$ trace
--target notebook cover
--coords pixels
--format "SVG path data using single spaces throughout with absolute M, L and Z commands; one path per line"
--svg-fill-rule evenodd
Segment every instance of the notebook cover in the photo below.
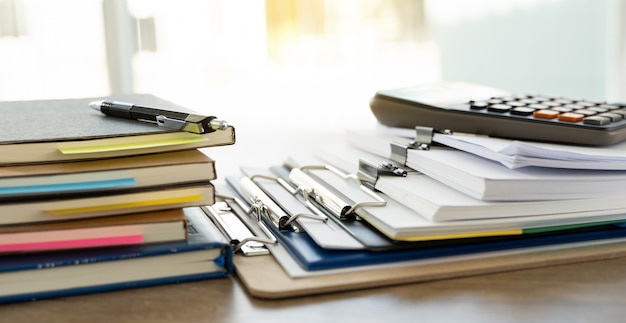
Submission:
M 39 163 L 63 160 L 80 160 L 126 156 L 232 144 L 236 141 L 233 127 L 200 135 L 172 130 L 150 123 L 107 116 L 89 107 L 89 102 L 104 98 L 84 98 L 77 99 L 0 102 L 0 111 L 3 116 L 0 120 L 0 127 L 2 134 L 0 141 L 1 164 Z M 134 94 L 106 97 L 110 100 L 130 102 L 135 104 L 155 107 L 170 110 L 185 111 L 186 109 L 151 95 Z

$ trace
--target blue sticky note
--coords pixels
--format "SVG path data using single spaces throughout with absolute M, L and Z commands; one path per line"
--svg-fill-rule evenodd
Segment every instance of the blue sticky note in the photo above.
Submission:
M 117 188 L 138 185 L 134 178 L 122 178 L 119 179 L 79 182 L 55 184 L 20 186 L 4 187 L 0 187 L 0 196 L 5 195 L 32 194 L 53 193 L 57 193 L 81 191 L 87 191 L 101 189 Z

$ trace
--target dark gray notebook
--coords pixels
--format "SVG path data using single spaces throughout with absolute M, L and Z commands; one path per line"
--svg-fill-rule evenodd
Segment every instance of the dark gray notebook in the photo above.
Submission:
M 82 99 L 71 99 L 0 102 L 0 144 L 7 144 L 29 142 L 57 141 L 113 137 L 118 136 L 157 133 L 169 130 L 154 124 L 106 116 L 88 106 L 89 102 L 103 98 L 84 98 Z M 122 95 L 106 98 L 148 106 L 159 107 L 170 110 L 182 110 L 182 108 L 172 103 L 147 94 Z
M 78 160 L 125 156 L 233 144 L 235 139 L 233 127 L 200 135 L 171 130 L 149 123 L 107 116 L 89 107 L 90 101 L 106 99 L 106 98 L 85 98 L 77 99 L 0 102 L 0 164 L 38 163 L 65 160 Z M 144 94 L 109 96 L 107 100 L 121 101 L 175 111 L 189 111 L 187 109 L 152 95 Z M 60 149 L 69 147 L 90 145 L 105 147 L 111 146 L 110 149 L 88 153 L 63 153 Z

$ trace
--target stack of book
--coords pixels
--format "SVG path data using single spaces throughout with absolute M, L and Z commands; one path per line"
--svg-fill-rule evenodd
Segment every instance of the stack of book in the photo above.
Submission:
M 235 144 L 235 134 L 232 126 L 202 134 L 174 131 L 154 124 L 106 116 L 89 108 L 90 99 L 1 102 L 0 184 L 0 302 L 25 300 L 224 276 L 231 271 L 230 246 L 206 223 L 207 219 L 198 207 L 215 203 L 215 192 L 212 182 L 216 177 L 214 161 L 199 148 Z M 175 110 L 181 108 L 150 95 L 128 95 L 112 99 Z

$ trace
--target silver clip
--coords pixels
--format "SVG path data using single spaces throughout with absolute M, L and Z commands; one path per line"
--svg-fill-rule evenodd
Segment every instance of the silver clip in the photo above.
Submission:
M 242 225 L 248 230 L 248 232 L 244 232 L 232 230 L 222 227 L 223 232 L 229 236 L 233 245 L 234 252 L 240 251 L 245 254 L 253 255 L 262 253 L 258 244 L 258 243 L 269 244 L 273 244 L 277 243 L 277 239 L 265 225 L 262 220 L 262 212 L 265 212 L 262 206 L 254 203 L 248 208 L 244 202 L 237 198 L 224 195 L 216 194 L 217 197 L 227 202 L 234 202 L 246 215 L 256 211 L 257 215 L 255 223 L 267 238 L 260 237 L 254 234 L 254 230 L 247 225 L 248 221 L 242 216 L 231 208 L 228 210 L 221 210 L 224 211 L 229 211 L 237 217 Z M 216 212 L 215 208 L 204 206 L 203 209 L 209 214 L 214 215 L 218 215 L 217 219 L 220 224 L 226 222 L 223 217 Z M 237 225 L 239 231 L 242 226 Z
M 398 163 L 406 167 L 407 158 L 407 154 L 409 149 L 423 150 L 429 150 L 432 144 L 433 144 L 432 140 L 434 133 L 451 134 L 453 133 L 449 130 L 440 131 L 430 127 L 416 126 L 415 129 L 415 136 L 413 140 L 404 145 L 396 143 L 390 143 L 390 152 L 391 150 L 390 160 Z
M 292 181 L 304 192 L 308 192 L 309 196 L 306 198 L 312 198 L 321 205 L 341 220 L 351 219 L 357 216 L 355 212 L 358 208 L 365 207 L 377 207 L 386 205 L 386 201 L 380 197 L 374 192 L 365 186 L 355 174 L 347 174 L 342 172 L 336 168 L 327 165 L 321 166 L 305 166 L 292 169 L 289 176 Z M 348 201 L 334 193 L 327 187 L 310 176 L 305 172 L 311 170 L 327 170 L 338 176 L 343 180 L 352 179 L 358 184 L 360 189 L 375 201 L 366 201 L 354 203 Z
M 299 218 L 307 218 L 317 220 L 324 222 L 328 221 L 328 217 L 322 213 L 316 213 L 318 214 L 299 213 L 288 216 L 288 219 L 279 225 L 279 230 L 282 226 L 286 226 L 297 220 Z M 273 181 L 278 183 L 293 196 L 299 192 L 298 188 L 294 190 L 292 186 L 284 180 L 285 179 L 258 174 L 250 176 L 250 180 L 254 183 L 255 179 L 263 179 Z M 306 205 L 312 207 L 309 200 L 309 193 L 302 190 L 305 202 L 309 202 Z M 314 211 L 319 211 L 315 208 L 313 208 Z M 258 189 L 262 190 L 261 188 Z
M 265 192 L 256 185 L 250 177 L 242 177 L 240 180 L 240 184 L 241 192 L 252 204 L 254 207 L 256 205 L 260 211 L 256 213 L 263 216 L 267 219 L 279 230 L 288 230 L 296 232 L 301 231 L 299 227 L 292 225 L 292 219 L 269 197 L 265 193 Z
M 260 238 L 254 235 L 239 216 L 226 202 L 217 202 L 209 206 L 200 206 L 204 212 L 213 222 L 222 234 L 229 240 L 234 252 L 239 252 L 246 256 L 266 255 L 270 253 L 265 243 L 274 243 L 270 239 Z
M 362 181 L 369 184 L 370 188 L 374 188 L 380 176 L 397 176 L 406 177 L 408 173 L 406 170 L 392 164 L 388 162 L 383 162 L 382 164 L 378 165 L 370 161 L 362 159 L 359 159 L 359 167 L 358 171 L 357 176 Z
M 170 129 L 177 130 L 200 134 L 210 132 L 216 130 L 224 130 L 228 127 L 228 123 L 222 120 L 219 120 L 213 117 L 209 117 L 191 114 L 184 120 L 182 120 L 169 117 L 162 115 L 155 116 L 157 125 Z

